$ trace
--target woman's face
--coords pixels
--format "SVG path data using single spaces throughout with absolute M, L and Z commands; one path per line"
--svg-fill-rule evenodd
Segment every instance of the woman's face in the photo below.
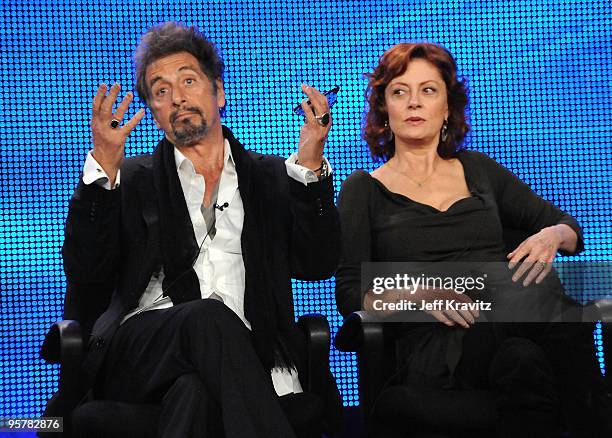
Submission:
M 387 86 L 385 90 L 385 100 L 390 128 L 395 135 L 396 147 L 400 144 L 438 144 L 440 132 L 444 120 L 448 118 L 448 106 L 446 85 L 437 68 L 427 60 L 417 58 L 410 61 L 405 72 L 401 75 L 394 78 Z

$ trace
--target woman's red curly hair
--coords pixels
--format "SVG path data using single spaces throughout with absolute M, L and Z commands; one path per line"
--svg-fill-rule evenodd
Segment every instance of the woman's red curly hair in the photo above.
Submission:
M 432 43 L 424 42 L 420 43 L 400 43 L 387 50 L 381 57 L 377 66 L 373 72 L 365 74 L 369 81 L 366 93 L 369 109 L 366 115 L 363 130 L 363 136 L 369 147 L 373 158 L 386 161 L 395 155 L 395 144 L 387 126 L 388 118 L 385 101 L 385 88 L 392 80 L 405 72 L 410 61 L 414 59 L 424 59 L 434 65 L 439 71 L 446 85 L 449 112 L 448 123 L 448 134 L 446 140 L 438 144 L 438 154 L 443 158 L 451 158 L 462 147 L 464 138 L 469 130 L 469 126 L 466 120 L 465 109 L 468 103 L 467 90 L 464 80 L 457 79 L 457 65 L 451 53 L 443 47 Z

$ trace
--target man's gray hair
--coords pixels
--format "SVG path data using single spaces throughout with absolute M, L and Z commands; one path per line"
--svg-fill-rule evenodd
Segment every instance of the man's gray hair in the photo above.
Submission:
M 211 81 L 216 92 L 216 79 L 222 80 L 224 65 L 213 43 L 194 27 L 190 27 L 174 22 L 167 22 L 151 28 L 143 35 L 139 44 L 134 53 L 134 59 L 136 74 L 136 90 L 141 99 L 148 103 L 151 96 L 145 78 L 147 68 L 154 62 L 161 58 L 180 52 L 187 52 L 194 56 L 198 61 L 201 69 Z

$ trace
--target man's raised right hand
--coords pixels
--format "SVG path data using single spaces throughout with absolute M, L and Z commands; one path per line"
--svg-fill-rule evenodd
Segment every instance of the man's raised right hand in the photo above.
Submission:
M 119 105 L 115 113 L 111 112 L 118 96 L 121 86 L 116 83 L 110 87 L 110 92 L 106 96 L 107 84 L 101 84 L 93 101 L 91 125 L 93 144 L 92 156 L 102 167 L 108 176 L 112 187 L 124 157 L 125 141 L 145 114 L 145 109 L 140 109 L 125 125 L 120 125 L 133 99 L 133 93 L 129 92 Z M 119 122 L 114 129 L 111 124 L 114 118 Z

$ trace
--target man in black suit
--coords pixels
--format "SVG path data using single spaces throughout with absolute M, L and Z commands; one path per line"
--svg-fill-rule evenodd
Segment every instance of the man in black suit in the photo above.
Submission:
M 63 254 L 70 291 L 81 310 L 80 318 L 86 327 L 94 320 L 84 365 L 85 385 L 94 397 L 131 402 L 164 402 L 172 412 L 163 417 L 203 435 L 211 426 L 190 394 L 178 392 L 168 404 L 167 391 L 179 376 L 195 372 L 203 383 L 197 404 L 208 404 L 218 410 L 225 437 L 294 437 L 276 396 L 300 391 L 303 380 L 304 342 L 295 324 L 290 278 L 314 280 L 330 277 L 336 268 L 339 251 L 339 223 L 333 200 L 332 178 L 322 150 L 331 125 L 327 99 L 313 87 L 301 86 L 310 100 L 302 104 L 307 117 L 301 130 L 297 153 L 286 159 L 247 151 L 221 123 L 220 110 L 226 105 L 222 77 L 223 65 L 213 45 L 195 29 L 168 22 L 146 32 L 136 52 L 137 90 L 165 134 L 153 154 L 124 159 L 124 142 L 145 114 L 143 109 L 123 125 L 122 121 L 133 97 L 130 92 L 112 113 L 121 87 L 101 85 L 94 99 L 92 120 L 93 148 L 86 161 L 84 173 L 70 203 Z M 340 400 L 330 373 L 327 424 L 332 428 L 338 424 Z M 187 437 L 187 431 L 173 429 L 171 435 Z M 96 309 L 105 306 L 101 317 Z

